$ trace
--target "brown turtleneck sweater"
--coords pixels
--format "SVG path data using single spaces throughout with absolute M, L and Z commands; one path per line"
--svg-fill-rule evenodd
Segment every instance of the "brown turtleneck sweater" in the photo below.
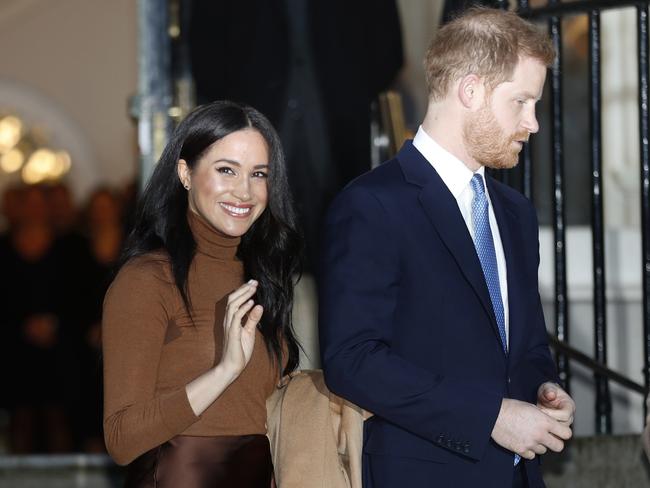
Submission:
M 243 372 L 200 417 L 195 416 L 187 398 L 185 385 L 218 363 L 221 355 L 223 338 L 223 319 L 228 295 L 242 285 L 244 280 L 242 263 L 235 256 L 240 240 L 219 234 L 206 221 L 189 211 L 189 222 L 198 248 L 189 272 L 188 283 L 194 322 L 190 320 L 174 282 L 169 261 L 165 253 L 152 253 L 130 260 L 119 272 L 106 295 L 103 314 L 104 398 L 104 427 L 107 449 L 117 463 L 126 464 L 145 452 L 180 434 L 197 436 L 266 434 L 266 416 L 265 401 L 272 392 L 277 379 L 277 370 L 266 351 L 262 335 L 258 330 L 252 358 Z

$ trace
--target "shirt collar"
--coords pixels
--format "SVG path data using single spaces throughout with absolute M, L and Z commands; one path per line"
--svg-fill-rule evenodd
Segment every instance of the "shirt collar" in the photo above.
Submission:
M 461 161 L 442 147 L 420 126 L 413 140 L 413 145 L 425 158 L 433 167 L 455 198 L 458 199 L 462 192 L 467 188 L 474 173 Z M 476 172 L 485 179 L 485 169 L 482 165 Z

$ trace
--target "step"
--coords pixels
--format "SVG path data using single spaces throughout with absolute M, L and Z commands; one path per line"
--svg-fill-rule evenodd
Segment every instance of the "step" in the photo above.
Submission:
M 547 488 L 637 488 L 650 487 L 650 466 L 642 447 L 640 435 L 610 435 L 602 436 L 575 438 L 569 442 L 564 452 L 560 454 L 550 453 L 543 457 L 542 467 Z
M 0 488 L 117 488 L 122 486 L 123 480 L 123 468 L 117 467 L 107 455 L 71 454 L 69 455 L 48 455 L 0 456 Z

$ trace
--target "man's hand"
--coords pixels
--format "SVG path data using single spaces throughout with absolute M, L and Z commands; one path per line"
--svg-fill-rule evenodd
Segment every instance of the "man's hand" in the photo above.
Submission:
M 543 412 L 540 408 L 528 403 L 512 399 L 503 399 L 500 411 L 491 436 L 497 444 L 517 454 L 526 459 L 534 459 L 535 455 L 540 455 L 546 453 L 548 449 L 559 453 L 564 448 L 564 441 L 572 437 L 572 431 L 568 426 Z
M 548 415 L 565 425 L 569 426 L 573 423 L 575 410 L 575 403 L 571 397 L 556 383 L 546 382 L 541 385 L 538 390 L 538 395 L 537 404 L 538 408 Z

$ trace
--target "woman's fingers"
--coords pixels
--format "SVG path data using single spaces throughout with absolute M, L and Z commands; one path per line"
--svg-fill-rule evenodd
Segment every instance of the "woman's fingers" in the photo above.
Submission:
M 231 327 L 229 331 L 229 338 L 231 337 L 238 340 L 241 336 L 242 323 L 245 315 L 247 313 L 252 309 L 254 305 L 254 301 L 251 299 L 242 304 L 233 315 L 232 320 L 230 325 L 234 325 L 234 327 Z
M 249 280 L 248 282 L 242 285 L 228 296 L 228 304 L 234 301 L 239 299 L 242 295 L 246 294 L 251 288 L 256 289 L 258 282 L 255 280 Z
M 239 374 L 249 361 L 254 347 L 256 328 L 263 314 L 263 306 L 255 304 L 253 297 L 257 290 L 257 282 L 253 280 L 242 286 L 229 295 L 224 322 L 224 339 L 223 362 Z
M 263 307 L 259 304 L 254 306 L 248 315 L 244 328 L 249 332 L 254 332 L 258 324 L 262 317 L 263 313 Z
M 243 304 L 253 296 L 257 290 L 257 281 L 252 280 L 242 286 L 229 295 L 226 310 L 224 325 L 227 329 L 232 324 L 235 315 Z

